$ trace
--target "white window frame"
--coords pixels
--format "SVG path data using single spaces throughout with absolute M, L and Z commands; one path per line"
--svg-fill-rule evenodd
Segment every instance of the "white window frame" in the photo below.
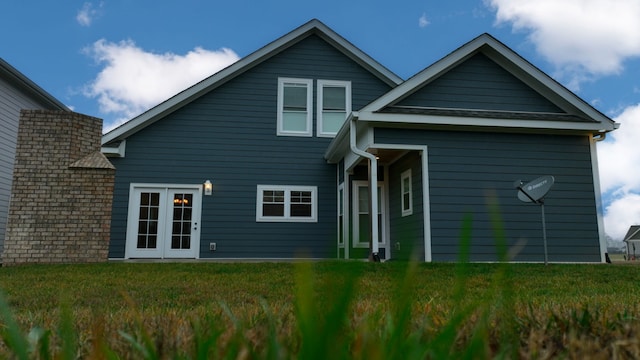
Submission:
M 287 78 L 279 78 L 278 81 L 277 118 L 277 136 L 304 136 L 308 137 L 312 136 L 313 98 L 313 79 Z M 293 84 L 305 86 L 307 90 L 307 98 L 306 131 L 293 131 L 284 129 L 284 89 L 286 84 Z
M 317 186 L 305 186 L 283 185 L 257 185 L 256 206 L 256 222 L 317 222 Z M 284 191 L 284 216 L 263 216 L 263 195 L 264 191 Z M 291 191 L 307 191 L 311 192 L 311 217 L 303 217 L 291 216 L 290 212 L 291 208 Z
M 369 248 L 369 242 L 361 242 L 359 234 L 359 216 L 360 212 L 359 205 L 359 187 L 369 187 L 369 181 L 357 180 L 352 182 L 352 217 L 353 247 L 358 248 Z M 380 218 L 380 226 L 381 230 L 379 233 L 378 245 L 382 247 L 386 247 L 386 220 L 385 183 L 378 180 L 377 184 L 380 189 L 379 203 L 378 210 Z
M 413 207 L 412 178 L 411 168 L 401 173 L 401 205 L 402 217 L 408 216 L 413 214 Z M 405 188 L 405 179 L 408 179 L 408 189 Z M 408 194 L 408 204 L 405 203 L 405 194 Z
M 317 83 L 317 122 L 317 127 L 316 132 L 318 137 L 333 137 L 338 133 L 336 132 L 323 131 L 323 94 L 325 86 L 338 87 L 345 87 L 345 121 L 351 112 L 351 81 L 327 80 L 318 80 Z

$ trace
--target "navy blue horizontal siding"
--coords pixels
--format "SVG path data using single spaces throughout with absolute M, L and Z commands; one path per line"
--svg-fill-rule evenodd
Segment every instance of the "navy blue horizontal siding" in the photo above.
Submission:
M 200 257 L 205 258 L 286 258 L 305 256 L 329 258 L 336 256 L 337 196 L 336 165 L 327 164 L 323 155 L 332 138 L 316 138 L 316 122 L 314 110 L 313 137 L 296 137 L 276 136 L 277 89 L 278 77 L 288 77 L 313 79 L 314 104 L 316 95 L 316 80 L 351 80 L 353 109 L 358 109 L 389 90 L 388 86 L 316 36 L 311 36 L 269 59 L 128 138 L 125 158 L 113 159 L 116 175 L 110 256 L 116 258 L 124 256 L 129 185 L 133 183 L 154 183 L 199 184 L 208 179 L 212 181 L 214 188 L 213 196 L 203 197 Z M 284 223 L 256 222 L 256 193 L 258 184 L 269 185 L 306 185 L 318 187 L 318 223 Z M 217 242 L 217 251 L 209 252 L 209 242 Z
M 389 168 L 389 204 L 390 240 L 391 249 L 393 258 L 406 260 L 413 258 L 421 260 L 424 259 L 424 231 L 422 179 L 422 175 L 421 157 L 419 152 L 415 151 L 404 156 L 392 164 Z M 401 173 L 411 168 L 412 204 L 413 214 L 406 216 L 402 216 L 402 210 Z
M 519 201 L 513 184 L 516 179 L 529 180 L 545 175 L 554 175 L 556 182 L 544 200 L 550 261 L 571 261 L 600 262 L 599 238 L 589 139 L 585 136 L 575 136 L 432 131 L 377 128 L 375 134 L 375 143 L 412 144 L 428 145 L 428 150 L 432 243 L 433 261 L 455 261 L 458 257 L 460 235 L 463 217 L 468 213 L 472 218 L 472 261 L 497 261 L 494 226 L 503 226 L 508 246 L 514 246 L 521 240 L 523 247 L 513 260 L 520 261 L 543 261 L 541 211 L 540 206 Z M 501 224 L 492 223 L 488 202 L 497 202 Z
M 478 53 L 401 101 L 396 105 L 442 108 L 517 111 L 564 113 L 558 107 L 483 54 Z

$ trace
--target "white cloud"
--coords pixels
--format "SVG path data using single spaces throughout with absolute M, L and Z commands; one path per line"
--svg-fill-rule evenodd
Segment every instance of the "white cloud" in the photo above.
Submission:
M 430 23 L 428 19 L 427 18 L 426 13 L 423 13 L 420 17 L 418 21 L 418 24 L 420 28 L 423 28 L 429 25 Z
M 567 79 L 571 87 L 576 89 L 581 82 L 600 76 L 620 73 L 625 59 L 640 56 L 640 1 L 636 0 L 498 0 L 484 0 L 497 11 L 496 20 L 497 24 L 510 23 L 515 31 L 530 31 L 529 38 L 541 54 L 557 67 L 560 76 Z
M 85 2 L 82 7 L 78 12 L 76 16 L 76 21 L 82 26 L 89 27 L 92 23 L 94 18 L 99 15 L 99 9 L 103 8 L 103 4 L 104 3 L 100 2 L 97 10 L 91 2 Z
M 640 139 L 640 104 L 626 108 L 619 116 L 613 119 L 621 124 L 619 129 L 609 134 L 607 140 L 597 144 L 601 189 L 606 197 L 610 199 L 609 203 L 605 208 L 604 220 L 606 232 L 614 239 L 620 240 L 630 225 L 640 224 L 640 147 L 637 143 Z
M 99 64 L 104 64 L 104 67 L 93 81 L 84 90 L 86 96 L 98 99 L 101 114 L 110 114 L 117 120 L 105 122 L 105 131 L 143 112 L 238 60 L 238 56 L 232 50 L 225 48 L 215 51 L 206 50 L 198 47 L 184 55 L 169 53 L 160 54 L 148 52 L 136 46 L 133 41 L 122 41 L 118 43 L 112 43 L 103 39 L 96 42 L 85 51 L 94 57 Z
M 640 195 L 632 193 L 630 193 L 615 200 L 606 208 L 605 223 L 605 231 L 612 239 L 621 241 L 631 225 L 640 225 Z

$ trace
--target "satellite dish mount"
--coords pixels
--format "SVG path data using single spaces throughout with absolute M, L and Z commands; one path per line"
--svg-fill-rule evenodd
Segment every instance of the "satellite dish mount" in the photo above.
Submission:
M 529 202 L 540 205 L 541 211 L 543 235 L 544 253 L 544 262 L 546 266 L 548 263 L 547 241 L 546 230 L 546 224 L 544 206 L 544 197 L 551 188 L 555 181 L 553 176 L 547 175 L 526 183 L 518 179 L 513 185 L 518 189 L 517 198 L 524 202 Z

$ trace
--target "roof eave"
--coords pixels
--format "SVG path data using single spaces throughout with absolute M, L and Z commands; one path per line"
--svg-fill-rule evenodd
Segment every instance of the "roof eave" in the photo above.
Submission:
M 39 86 L 0 57 L 0 74 L 7 78 L 20 87 L 24 91 L 38 100 L 39 102 L 53 110 L 71 111 L 68 107 L 61 102 Z
M 470 129 L 504 129 L 505 131 L 530 132 L 551 132 L 597 134 L 613 130 L 606 127 L 603 127 L 601 123 L 593 122 L 553 121 L 529 120 L 524 119 L 512 120 L 503 118 L 454 116 L 431 115 L 375 113 L 364 111 L 359 111 L 359 121 L 366 121 L 374 123 L 397 124 L 401 123 L 406 124 L 443 127 L 444 128 L 449 127 L 453 129 L 459 129 L 463 127 Z

